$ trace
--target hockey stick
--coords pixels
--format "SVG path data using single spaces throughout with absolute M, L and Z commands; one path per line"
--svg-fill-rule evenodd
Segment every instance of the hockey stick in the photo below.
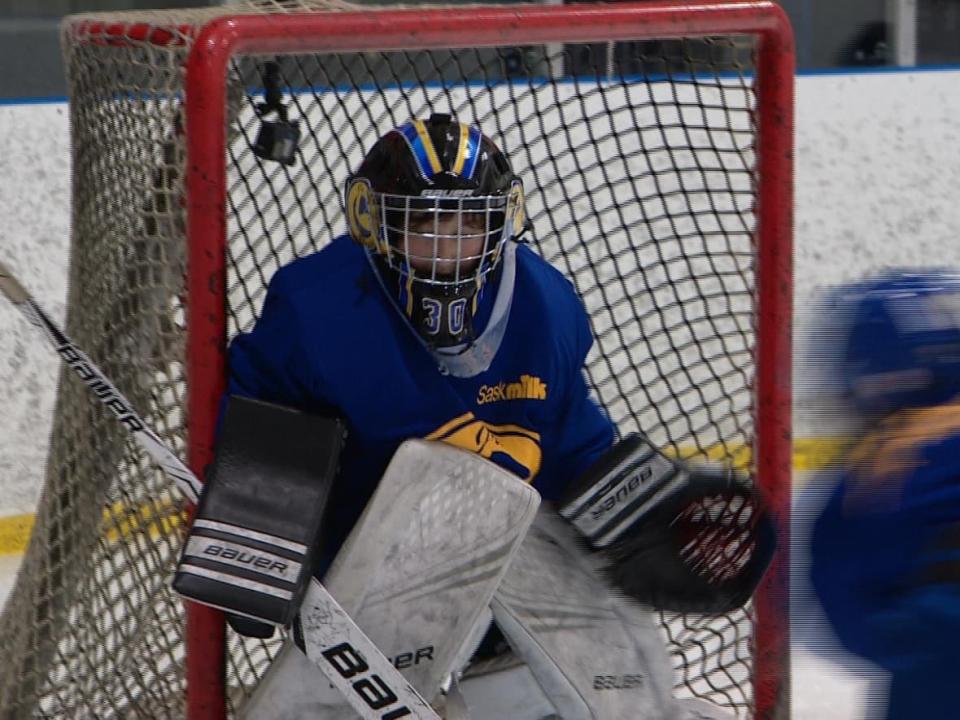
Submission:
M 320 583 L 313 579 L 303 602 L 304 616 L 309 617 L 314 630 L 306 653 L 364 720 L 397 720 L 404 718 L 423 720 L 441 720 L 430 706 L 353 621 Z M 67 335 L 59 329 L 7 267 L 0 261 L 0 293 L 21 311 L 30 322 L 42 329 L 58 353 L 100 400 L 132 434 L 137 443 L 173 481 L 190 502 L 196 504 L 203 486 L 190 469 L 153 433 L 127 400 L 81 349 L 76 347 Z
M 202 486 L 193 474 L 162 442 L 149 428 L 133 409 L 131 404 L 97 367 L 54 323 L 4 264 L 0 261 L 0 292 L 13 304 L 18 307 L 30 322 L 41 329 L 61 357 L 99 399 L 133 435 L 138 443 L 167 475 L 173 480 L 191 503 L 196 503 Z

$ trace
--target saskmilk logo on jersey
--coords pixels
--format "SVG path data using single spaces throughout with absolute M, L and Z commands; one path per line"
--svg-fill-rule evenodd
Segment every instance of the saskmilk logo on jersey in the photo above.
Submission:
M 517 382 L 501 382 L 495 385 L 482 385 L 478 392 L 477 401 L 478 405 L 508 400 L 528 399 L 533 400 L 545 400 L 547 396 L 547 386 L 539 377 L 522 374 Z

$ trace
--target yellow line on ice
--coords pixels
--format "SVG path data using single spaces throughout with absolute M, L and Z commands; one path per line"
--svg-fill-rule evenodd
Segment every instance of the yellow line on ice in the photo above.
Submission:
M 168 500 L 159 500 L 152 503 L 146 503 L 134 508 L 122 503 L 115 503 L 103 511 L 101 525 L 104 541 L 108 544 L 112 544 L 122 537 L 128 537 L 136 533 L 145 533 L 154 538 L 162 534 L 166 535 L 185 521 L 185 512 L 177 505 Z M 0 555 L 20 555 L 26 550 L 35 522 L 35 514 L 20 514 L 0 518 Z
M 20 514 L 10 516 L 0 517 L 0 555 L 15 555 L 22 554 L 25 548 L 34 524 L 34 514 Z
M 169 501 L 158 501 L 134 509 L 124 508 L 117 504 L 104 510 L 103 525 L 106 540 L 110 542 L 138 531 L 145 531 L 154 536 L 161 532 L 167 533 L 184 521 L 183 513 Z M 801 474 L 794 477 L 795 486 L 803 483 L 803 473 L 813 472 L 826 468 L 839 457 L 850 441 L 845 437 L 818 437 L 814 438 L 795 438 L 793 446 L 793 470 Z M 34 523 L 34 514 L 20 514 L 0 517 L 0 555 L 19 555 L 25 551 Z M 748 448 L 741 446 L 730 451 L 734 464 L 740 468 L 749 463 L 750 455 Z M 707 451 L 706 456 L 713 460 L 720 460 L 726 454 L 719 445 Z

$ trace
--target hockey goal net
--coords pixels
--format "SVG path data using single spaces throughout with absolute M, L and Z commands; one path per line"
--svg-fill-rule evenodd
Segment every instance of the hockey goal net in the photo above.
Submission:
M 67 331 L 117 384 L 163 439 L 201 473 L 212 456 L 212 434 L 228 339 L 255 322 L 269 279 L 279 266 L 320 248 L 344 230 L 342 182 L 381 133 L 411 118 L 444 111 L 479 126 L 509 154 L 527 189 L 532 246 L 572 279 L 589 309 L 597 341 L 587 369 L 595 393 L 624 434 L 641 428 L 668 451 L 737 463 L 767 490 L 784 536 L 788 532 L 791 245 L 792 40 L 784 15 L 772 2 L 697 4 L 652 2 L 605 5 L 388 8 L 289 0 L 251 0 L 230 7 L 71 17 L 63 28 L 73 139 L 73 229 Z M 0 626 L 5 658 L 0 687 L 0 717 L 99 718 L 221 717 L 235 713 L 279 646 L 233 636 L 215 611 L 184 607 L 168 588 L 187 512 L 174 489 L 72 376 L 60 384 L 46 480 L 32 540 Z M 662 625 L 675 662 L 676 694 L 703 697 L 743 717 L 774 717 L 784 711 L 787 695 L 787 555 L 784 541 L 762 589 L 746 609 L 721 617 L 665 616 Z M 302 135 L 292 166 L 263 159 L 253 152 L 268 74 Z

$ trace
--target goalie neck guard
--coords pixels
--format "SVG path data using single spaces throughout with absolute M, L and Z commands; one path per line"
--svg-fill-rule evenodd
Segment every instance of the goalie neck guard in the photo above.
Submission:
M 415 119 L 387 133 L 376 142 L 346 186 L 345 196 L 350 236 L 369 251 L 385 285 L 417 333 L 432 348 L 451 348 L 471 342 L 475 336 L 474 323 L 483 294 L 498 270 L 505 242 L 519 237 L 526 225 L 522 184 L 499 148 L 477 128 L 458 123 L 450 115 L 435 114 L 424 120 Z

